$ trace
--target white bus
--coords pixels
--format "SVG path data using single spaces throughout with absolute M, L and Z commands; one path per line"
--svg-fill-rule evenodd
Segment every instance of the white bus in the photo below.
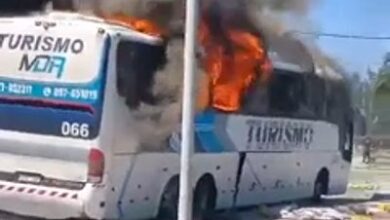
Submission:
M 143 152 L 139 147 L 134 135 L 137 129 L 133 123 L 131 106 L 136 106 L 138 101 L 131 95 L 137 93 L 137 75 L 158 68 L 150 60 L 164 48 L 161 40 L 123 27 L 107 23 L 97 18 L 70 13 L 53 12 L 40 15 L 0 18 L 0 155 L 0 210 L 20 215 L 52 219 L 82 218 L 99 219 L 176 219 L 178 194 L 179 154 L 176 150 L 181 136 L 172 134 L 164 151 L 154 152 Z M 254 100 L 261 101 L 260 107 L 249 100 L 240 113 L 226 115 L 209 108 L 196 116 L 195 151 L 192 161 L 193 167 L 192 184 L 195 195 L 194 214 L 200 218 L 209 211 L 256 205 L 262 203 L 273 203 L 303 198 L 319 199 L 322 194 L 343 194 L 346 189 L 351 158 L 350 140 L 352 135 L 347 111 L 346 92 L 323 78 L 312 73 L 297 72 L 292 68 L 279 68 L 275 63 L 274 76 L 269 86 L 262 91 L 254 91 Z M 131 82 L 135 84 L 124 86 L 122 80 Z

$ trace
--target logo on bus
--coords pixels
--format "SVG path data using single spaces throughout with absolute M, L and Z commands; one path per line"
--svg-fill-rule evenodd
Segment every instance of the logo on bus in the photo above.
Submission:
M 58 79 L 62 77 L 65 67 L 66 62 L 66 58 L 63 56 L 59 56 L 39 55 L 31 57 L 27 55 L 29 54 L 24 54 L 20 63 L 19 70 L 19 71 L 23 71 L 36 73 L 40 73 L 53 74 Z
M 288 150 L 304 148 L 309 148 L 313 141 L 314 131 L 313 127 L 309 124 L 304 123 L 281 121 L 266 121 L 250 120 L 246 122 L 249 127 L 247 135 L 247 148 L 252 148 L 253 144 L 256 148 L 265 150 L 265 149 L 273 151 L 274 150 Z

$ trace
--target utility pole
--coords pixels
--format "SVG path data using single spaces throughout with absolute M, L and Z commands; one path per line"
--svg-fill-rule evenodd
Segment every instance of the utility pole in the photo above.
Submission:
M 193 194 L 191 176 L 192 155 L 194 150 L 194 100 L 196 63 L 195 56 L 196 42 L 198 22 L 198 0 L 186 0 L 185 42 L 184 53 L 184 80 L 183 97 L 182 130 L 180 169 L 180 182 L 179 199 L 178 220 L 192 220 L 192 214 Z

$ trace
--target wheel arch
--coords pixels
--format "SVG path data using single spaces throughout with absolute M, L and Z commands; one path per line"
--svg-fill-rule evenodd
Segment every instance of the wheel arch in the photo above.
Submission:
M 164 193 L 172 187 L 179 187 L 180 181 L 180 179 L 179 174 L 174 174 L 176 175 L 172 175 L 161 188 L 159 193 L 157 201 L 158 201 L 158 204 L 156 205 L 155 212 L 154 216 L 156 217 L 160 214 L 160 210 L 163 200 Z
M 216 182 L 214 176 L 210 173 L 206 173 L 201 176 L 200 176 L 196 182 L 195 186 L 193 190 L 194 190 L 195 193 L 197 189 L 201 184 L 206 184 L 210 186 L 215 197 L 214 199 L 216 202 L 218 190 L 217 189 Z
M 315 184 L 317 181 L 321 181 L 325 186 L 325 190 L 324 194 L 327 194 L 329 191 L 330 175 L 329 169 L 326 167 L 322 167 L 318 172 L 315 180 Z

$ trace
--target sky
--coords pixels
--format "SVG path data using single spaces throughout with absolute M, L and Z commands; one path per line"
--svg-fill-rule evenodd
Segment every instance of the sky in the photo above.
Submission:
M 323 32 L 345 34 L 379 36 L 390 36 L 390 0 L 321 0 L 314 5 L 309 16 L 315 27 Z M 317 41 L 323 51 L 339 60 L 346 69 L 352 72 L 356 71 L 364 75 L 368 67 L 376 68 L 382 63 L 382 59 L 385 53 L 390 51 L 390 40 L 385 41 L 341 39 L 334 38 L 320 37 Z

